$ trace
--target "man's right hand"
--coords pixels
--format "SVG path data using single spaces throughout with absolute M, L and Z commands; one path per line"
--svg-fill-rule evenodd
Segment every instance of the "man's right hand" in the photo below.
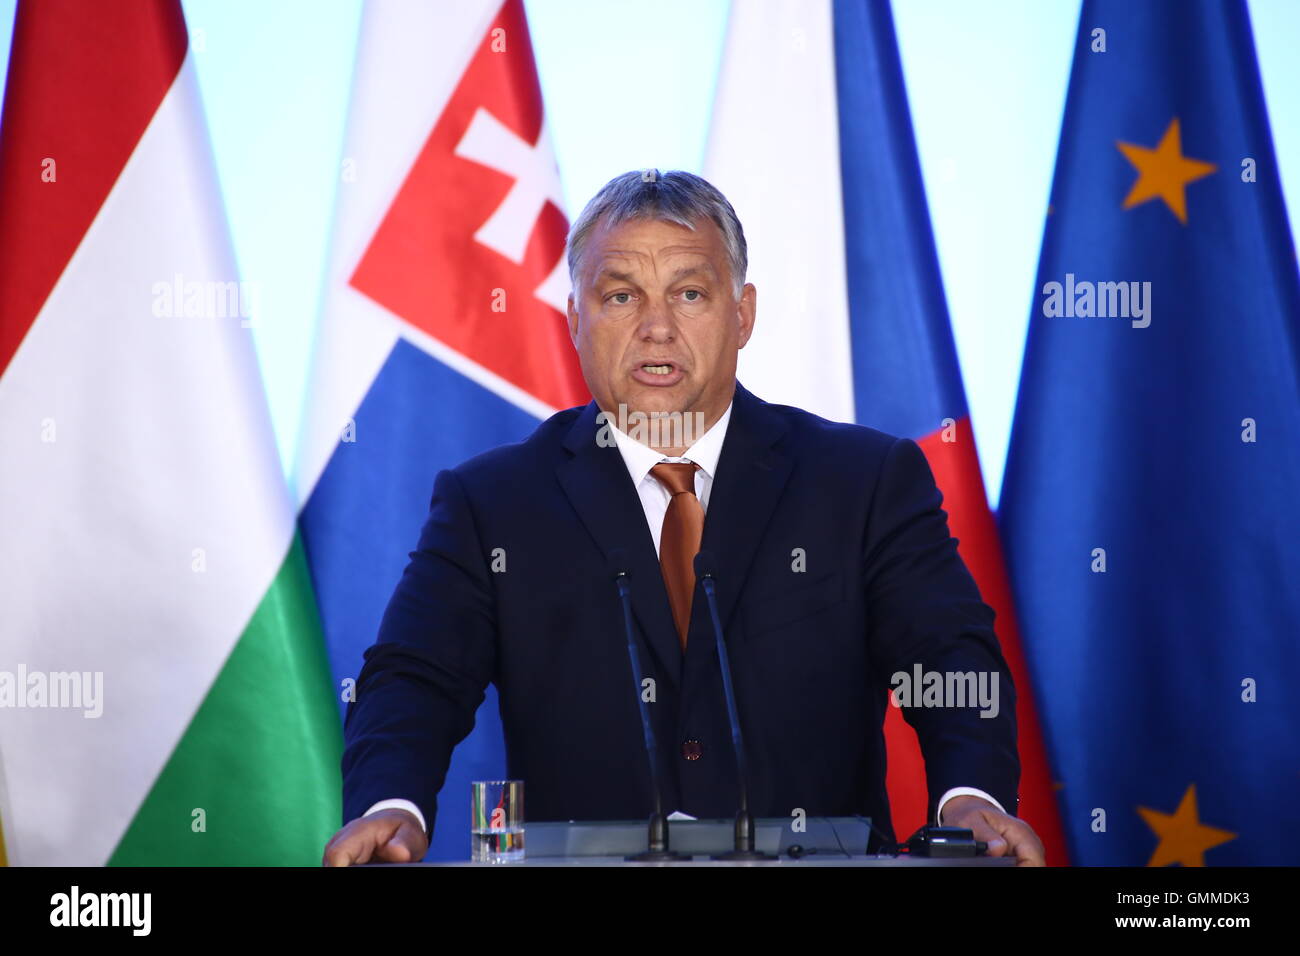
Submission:
M 407 810 L 391 808 L 354 819 L 336 833 L 326 845 L 322 861 L 322 866 L 344 866 L 374 862 L 399 863 L 421 861 L 428 849 L 428 841 L 419 820 Z

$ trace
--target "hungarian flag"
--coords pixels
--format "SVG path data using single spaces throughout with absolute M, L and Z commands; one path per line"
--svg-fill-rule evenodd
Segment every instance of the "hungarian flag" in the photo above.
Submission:
M 555 411 L 589 401 L 563 315 L 569 286 L 564 250 L 567 225 L 522 1 L 482 0 L 455 4 L 378 4 L 365 8 L 344 157 L 329 282 L 299 467 L 301 524 L 342 709 L 346 708 L 367 647 L 375 641 L 384 612 L 426 518 L 436 473 L 487 450 L 525 437 Z M 441 793 L 429 859 L 464 859 L 469 855 L 469 782 L 505 776 L 504 746 L 495 689 L 489 686 L 473 731 L 455 750 Z
M 756 332 L 740 357 L 739 378 L 764 399 L 800 406 L 833 420 L 854 421 L 919 442 L 942 492 L 952 533 L 985 601 L 996 611 L 996 631 L 1014 681 L 1022 772 L 1019 813 L 1043 839 L 1051 865 L 1066 862 L 1052 784 L 996 531 L 983 484 L 929 220 L 889 5 L 883 0 L 823 0 L 795 5 L 774 0 L 749 0 L 733 5 L 705 173 L 731 200 L 744 224 L 750 250 L 750 277 L 759 290 Z M 885 727 L 891 814 L 896 835 L 903 840 L 934 815 L 916 735 L 894 707 L 889 707 Z
M 1300 586 L 1300 285 L 1245 2 L 1234 0 L 1149 0 L 1143 3 L 1086 1 L 1080 21 L 1006 473 L 1001 515 L 1027 642 L 1038 682 L 1074 860 L 1097 865 L 1294 865 L 1300 862 L 1300 806 L 1296 799 L 1300 752 Z
M 0 137 L 0 510 L 0 753 L 4 786 L 0 816 L 10 862 L 31 865 L 315 863 L 337 822 L 340 740 L 302 551 L 294 543 L 294 514 L 276 452 L 249 329 L 255 290 L 240 284 L 228 240 L 180 3 L 172 0 L 108 3 L 32 0 L 18 6 Z

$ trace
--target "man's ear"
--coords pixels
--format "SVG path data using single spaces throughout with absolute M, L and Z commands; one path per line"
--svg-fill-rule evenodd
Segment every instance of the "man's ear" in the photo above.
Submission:
M 756 287 L 751 283 L 747 283 L 743 288 L 740 300 L 737 306 L 739 341 L 738 348 L 744 348 L 752 334 L 756 317 Z
M 569 330 L 572 344 L 577 348 L 577 341 L 579 317 L 575 305 L 575 297 L 573 291 L 568 295 L 566 311 Z

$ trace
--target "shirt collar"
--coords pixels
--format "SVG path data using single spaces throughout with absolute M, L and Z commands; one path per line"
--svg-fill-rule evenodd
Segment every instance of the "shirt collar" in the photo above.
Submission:
M 721 417 L 683 453 L 682 457 L 694 462 L 711 480 L 716 472 L 732 409 L 730 402 Z M 658 451 L 636 440 L 622 431 L 610 419 L 609 424 L 622 458 L 635 485 L 639 484 L 650 472 L 652 468 L 667 457 Z

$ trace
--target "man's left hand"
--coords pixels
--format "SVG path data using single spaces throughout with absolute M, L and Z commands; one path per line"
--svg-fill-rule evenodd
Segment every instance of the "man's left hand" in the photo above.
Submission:
M 987 856 L 1015 855 L 1018 866 L 1045 866 L 1045 853 L 1043 845 L 1030 826 L 1022 820 L 1001 811 L 990 802 L 974 795 L 960 795 L 952 798 L 944 805 L 941 825 L 972 830 L 975 840 L 988 843 Z

